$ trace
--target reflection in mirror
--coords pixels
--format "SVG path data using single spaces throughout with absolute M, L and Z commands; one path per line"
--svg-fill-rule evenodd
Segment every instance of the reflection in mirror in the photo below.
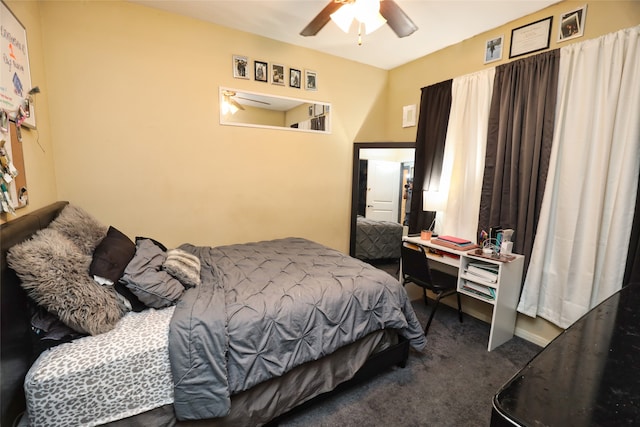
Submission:
M 282 129 L 324 133 L 330 133 L 330 115 L 331 107 L 329 103 L 276 96 L 220 87 L 220 124 L 227 125 Z
M 406 223 L 408 217 L 407 206 L 410 206 L 409 199 L 409 191 L 410 180 L 413 176 L 414 159 L 415 155 L 414 143 L 406 142 L 402 143 L 354 143 L 354 150 L 352 184 L 352 199 L 350 245 L 350 255 L 358 257 L 357 241 L 358 217 L 376 221 L 390 221 L 402 226 Z

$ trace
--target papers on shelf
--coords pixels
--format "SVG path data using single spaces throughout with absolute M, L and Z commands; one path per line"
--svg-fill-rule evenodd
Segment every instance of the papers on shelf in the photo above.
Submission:
M 483 279 L 492 283 L 496 283 L 498 278 L 498 266 L 490 264 L 480 263 L 469 263 L 466 271 L 467 273 Z
M 464 281 L 463 288 L 464 289 L 471 292 L 490 299 L 495 299 L 496 293 L 494 288 L 487 286 L 468 281 Z

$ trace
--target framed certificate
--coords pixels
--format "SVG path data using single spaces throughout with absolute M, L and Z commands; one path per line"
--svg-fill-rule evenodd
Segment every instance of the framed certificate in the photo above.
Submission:
M 511 34 L 510 58 L 512 58 L 534 52 L 549 48 L 550 42 L 551 28 L 553 17 L 548 17 L 530 24 L 514 29 Z

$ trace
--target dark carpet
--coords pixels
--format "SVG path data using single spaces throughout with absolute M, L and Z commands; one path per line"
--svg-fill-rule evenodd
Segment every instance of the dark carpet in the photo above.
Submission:
M 403 368 L 392 368 L 361 384 L 345 390 L 302 411 L 285 417 L 279 425 L 283 427 L 312 426 L 466 426 L 488 426 L 491 418 L 492 398 L 499 388 L 515 374 L 540 351 L 541 347 L 516 337 L 491 352 L 487 351 L 489 325 L 468 315 L 464 315 L 464 323 L 459 323 L 456 310 L 441 303 L 431 325 L 427 339 L 427 346 L 421 353 L 411 349 L 407 366 Z M 425 325 L 433 303 L 426 307 L 421 298 L 412 303 L 421 324 Z

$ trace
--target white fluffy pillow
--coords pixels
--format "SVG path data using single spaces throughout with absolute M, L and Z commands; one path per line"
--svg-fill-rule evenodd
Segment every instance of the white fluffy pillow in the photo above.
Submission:
M 88 274 L 91 256 L 82 252 L 70 239 L 57 230 L 47 228 L 36 233 L 33 238 L 11 248 L 7 255 L 8 264 L 17 274 L 21 281 L 21 285 L 35 302 L 50 312 L 58 316 L 61 321 L 78 332 L 94 335 L 106 332 L 112 329 L 127 310 L 119 299 L 113 287 L 104 287 L 98 284 Z
M 57 230 L 70 240 L 86 255 L 92 255 L 93 251 L 103 238 L 107 235 L 108 227 L 100 223 L 90 214 L 75 205 L 68 204 L 61 212 L 56 219 L 52 221 L 48 228 Z

